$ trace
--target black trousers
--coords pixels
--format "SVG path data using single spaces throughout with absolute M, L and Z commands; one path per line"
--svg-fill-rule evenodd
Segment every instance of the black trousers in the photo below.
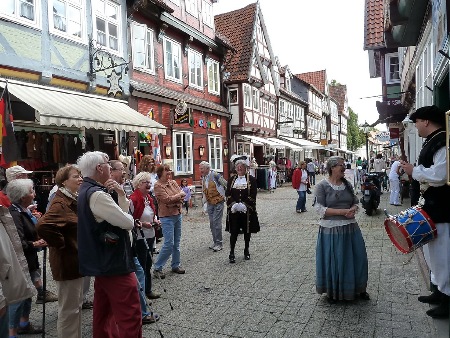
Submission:
M 145 293 L 148 294 L 152 291 L 151 272 L 152 260 L 151 258 L 153 245 L 155 238 L 148 238 L 146 239 L 138 239 L 136 242 L 135 249 L 137 257 L 144 271 L 145 275 Z M 148 251 L 146 247 L 144 241 L 146 241 L 149 248 Z

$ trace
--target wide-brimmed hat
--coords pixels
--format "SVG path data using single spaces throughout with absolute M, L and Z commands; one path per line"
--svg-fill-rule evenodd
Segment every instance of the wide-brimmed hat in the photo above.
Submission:
M 23 174 L 30 174 L 34 171 L 29 171 L 24 168 L 21 166 L 17 165 L 6 169 L 6 178 L 8 182 L 9 182 L 15 179 L 16 177 L 17 176 Z
M 428 106 L 422 107 L 418 109 L 413 113 L 410 115 L 409 119 L 413 121 L 414 122 L 416 122 L 416 119 L 420 119 L 427 120 L 434 122 L 442 126 L 445 126 L 446 122 L 445 121 L 445 112 L 438 107 L 434 105 L 430 106 Z

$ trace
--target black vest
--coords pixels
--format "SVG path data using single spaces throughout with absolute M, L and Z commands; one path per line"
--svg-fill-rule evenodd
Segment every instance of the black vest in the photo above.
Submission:
M 112 225 L 105 221 L 97 223 L 89 205 L 90 198 L 93 193 L 99 191 L 107 192 L 106 188 L 89 178 L 84 178 L 83 183 L 80 188 L 78 199 L 78 246 L 79 266 L 80 274 L 87 276 L 95 276 L 118 275 L 127 274 L 135 271 L 134 259 L 131 250 L 130 238 L 127 230 Z M 102 234 L 106 231 L 111 231 L 119 237 L 118 242 L 112 246 L 106 245 L 102 240 Z
M 450 212 L 448 209 L 448 199 L 450 195 L 450 186 L 445 184 L 438 187 L 429 187 L 423 194 L 425 202 L 423 209 L 431 218 L 436 223 L 450 222 Z M 430 168 L 434 163 L 433 158 L 436 152 L 443 147 L 446 147 L 446 134 L 443 129 L 439 129 L 428 136 L 424 143 L 418 159 L 418 165 L 421 165 L 426 168 Z M 420 196 L 420 185 L 418 181 L 413 180 L 412 185 L 412 196 Z

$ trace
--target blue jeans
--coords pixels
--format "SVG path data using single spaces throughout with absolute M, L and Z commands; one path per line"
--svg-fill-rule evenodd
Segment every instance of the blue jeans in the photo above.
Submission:
M 309 181 L 311 185 L 315 185 L 315 172 L 308 172 Z
M 211 231 L 214 245 L 222 246 L 222 222 L 224 207 L 224 201 L 214 205 L 208 203 L 207 207 L 207 211 L 209 216 L 210 226 Z
M 9 313 L 9 328 L 18 328 L 19 326 L 21 316 L 22 317 L 29 317 L 31 310 L 32 299 L 30 298 L 29 298 L 22 301 L 16 303 L 10 304 L 8 309 Z
M 6 306 L 5 309 L 6 310 L 4 315 L 0 317 L 0 337 L 8 337 L 9 335 L 8 327 L 9 323 L 9 313 L 8 306 Z
M 138 282 L 138 286 L 139 296 L 141 308 L 142 316 L 143 318 L 150 314 L 147 311 L 147 303 L 144 292 L 145 286 L 145 274 L 143 269 L 139 262 L 138 258 L 136 256 L 134 258 L 133 257 L 136 268 L 136 272 L 135 272 Z
M 297 191 L 299 196 L 297 202 L 296 206 L 296 210 L 306 211 L 306 191 Z
M 154 270 L 161 271 L 163 267 L 172 254 L 171 268 L 174 269 L 180 266 L 180 249 L 181 231 L 182 217 L 180 213 L 179 215 L 163 217 L 160 218 L 164 240 L 164 242 L 156 261 L 154 266 Z

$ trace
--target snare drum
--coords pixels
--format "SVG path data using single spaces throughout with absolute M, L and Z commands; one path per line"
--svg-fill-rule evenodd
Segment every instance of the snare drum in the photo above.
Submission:
M 403 211 L 396 215 L 393 215 L 387 218 L 384 223 L 387 234 L 395 246 L 403 253 L 409 253 L 415 250 L 437 237 L 437 231 L 434 223 L 424 210 L 418 206 L 414 206 Z

